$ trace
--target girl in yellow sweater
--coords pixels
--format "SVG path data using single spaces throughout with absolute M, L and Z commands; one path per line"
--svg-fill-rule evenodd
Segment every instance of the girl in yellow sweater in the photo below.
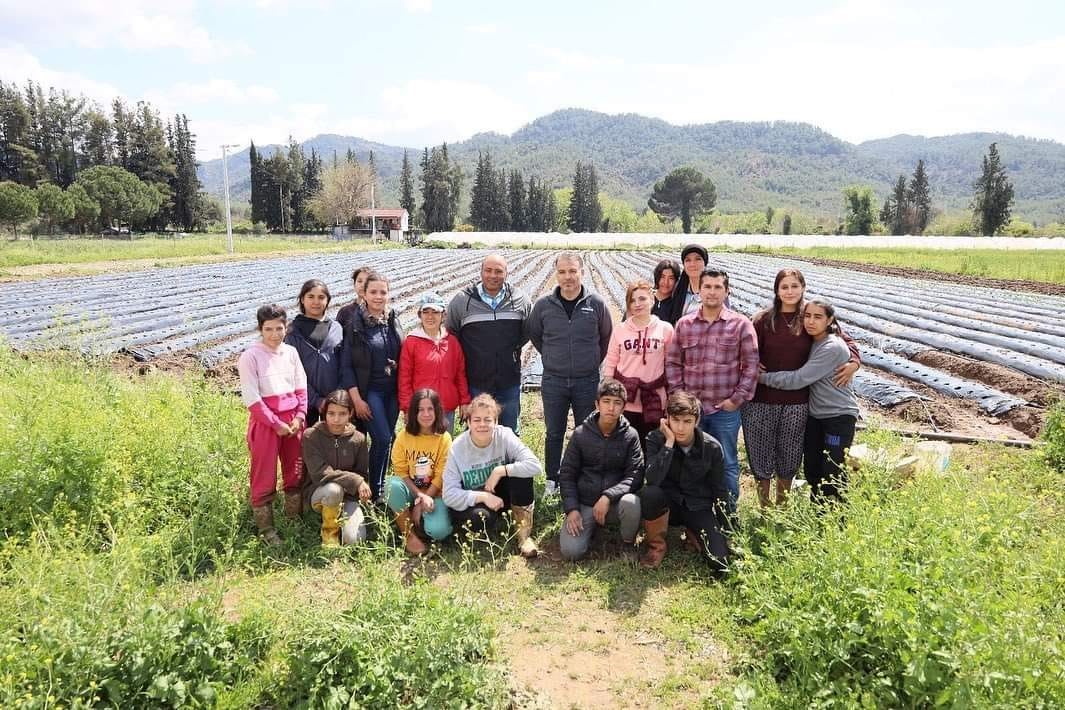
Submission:
M 425 554 L 427 547 L 416 532 L 419 526 L 431 540 L 440 541 L 449 536 L 452 530 L 448 509 L 441 499 L 442 477 L 452 440 L 448 432 L 440 399 L 435 390 L 424 388 L 414 392 L 408 405 L 405 427 L 396 438 L 391 453 L 393 475 L 389 477 L 385 490 L 385 502 L 393 512 L 407 551 L 415 555 Z

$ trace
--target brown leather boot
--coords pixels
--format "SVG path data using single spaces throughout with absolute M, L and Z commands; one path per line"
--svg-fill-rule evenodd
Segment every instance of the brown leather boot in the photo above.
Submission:
M 273 511 L 271 503 L 261 506 L 252 508 L 253 513 L 253 517 L 260 535 L 263 540 L 267 545 L 272 547 L 281 545 L 282 541 L 275 529 Z
M 540 551 L 531 537 L 533 528 L 534 504 L 526 506 L 512 505 L 511 510 L 517 530 L 517 538 L 520 554 L 526 558 L 532 558 L 537 556 Z
M 685 540 L 685 548 L 691 551 L 698 553 L 702 553 L 702 545 L 699 534 L 690 527 L 686 527 Z
M 644 520 L 645 535 L 647 544 L 647 551 L 640 561 L 641 566 L 647 569 L 654 569 L 659 567 L 667 552 L 666 534 L 668 529 L 669 512 L 667 511 L 654 520 Z
M 302 512 L 302 493 L 297 489 L 296 491 L 285 491 L 284 510 L 284 514 L 286 518 L 291 519 L 299 518 Z
M 395 521 L 402 537 L 403 537 L 406 551 L 411 554 L 417 556 L 424 555 L 427 551 L 427 547 L 417 535 L 414 530 L 414 526 L 411 520 L 411 514 L 409 509 L 405 509 L 395 515 Z

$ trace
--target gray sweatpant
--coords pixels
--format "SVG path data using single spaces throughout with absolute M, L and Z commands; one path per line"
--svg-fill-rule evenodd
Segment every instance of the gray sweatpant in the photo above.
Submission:
M 641 521 L 641 507 L 640 500 L 634 493 L 624 494 L 618 501 L 611 504 L 605 522 L 619 524 L 623 541 L 631 542 L 635 540 Z M 580 510 L 584 530 L 577 536 L 570 535 L 563 520 L 560 536 L 560 545 L 562 557 L 566 560 L 573 561 L 581 558 L 586 554 L 597 525 L 594 516 L 593 506 L 580 505 Z
M 318 487 L 311 496 L 311 505 L 313 509 L 320 512 L 322 506 L 341 506 L 341 543 L 346 545 L 365 540 L 367 536 L 367 529 L 364 514 L 358 501 L 346 495 L 342 487 L 335 483 L 328 483 Z

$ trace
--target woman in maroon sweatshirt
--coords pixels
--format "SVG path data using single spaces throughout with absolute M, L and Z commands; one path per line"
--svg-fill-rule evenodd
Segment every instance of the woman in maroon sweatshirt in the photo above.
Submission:
M 752 401 L 741 409 L 743 436 L 749 464 L 757 481 L 760 505 L 769 506 L 771 482 L 776 479 L 776 505 L 783 504 L 802 461 L 808 397 L 808 390 L 778 390 L 759 383 Z M 804 276 L 798 269 L 782 269 L 775 277 L 773 305 L 755 314 L 753 321 L 757 336 L 761 368 L 769 372 L 798 370 L 808 359 L 813 341 L 803 328 L 802 317 L 806 284 Z M 860 353 L 854 341 L 841 331 L 841 335 L 851 352 L 851 360 L 836 371 L 836 384 L 848 383 L 861 364 Z

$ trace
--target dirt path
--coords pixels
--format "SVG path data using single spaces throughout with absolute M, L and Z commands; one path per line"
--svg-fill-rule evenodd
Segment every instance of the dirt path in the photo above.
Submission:
M 852 261 L 810 257 L 790 253 L 785 255 L 788 258 L 825 266 L 849 269 L 853 271 L 963 284 L 980 287 L 1029 292 L 1044 295 L 1065 296 L 1065 284 L 1009 279 L 990 278 L 905 267 L 889 266 Z

